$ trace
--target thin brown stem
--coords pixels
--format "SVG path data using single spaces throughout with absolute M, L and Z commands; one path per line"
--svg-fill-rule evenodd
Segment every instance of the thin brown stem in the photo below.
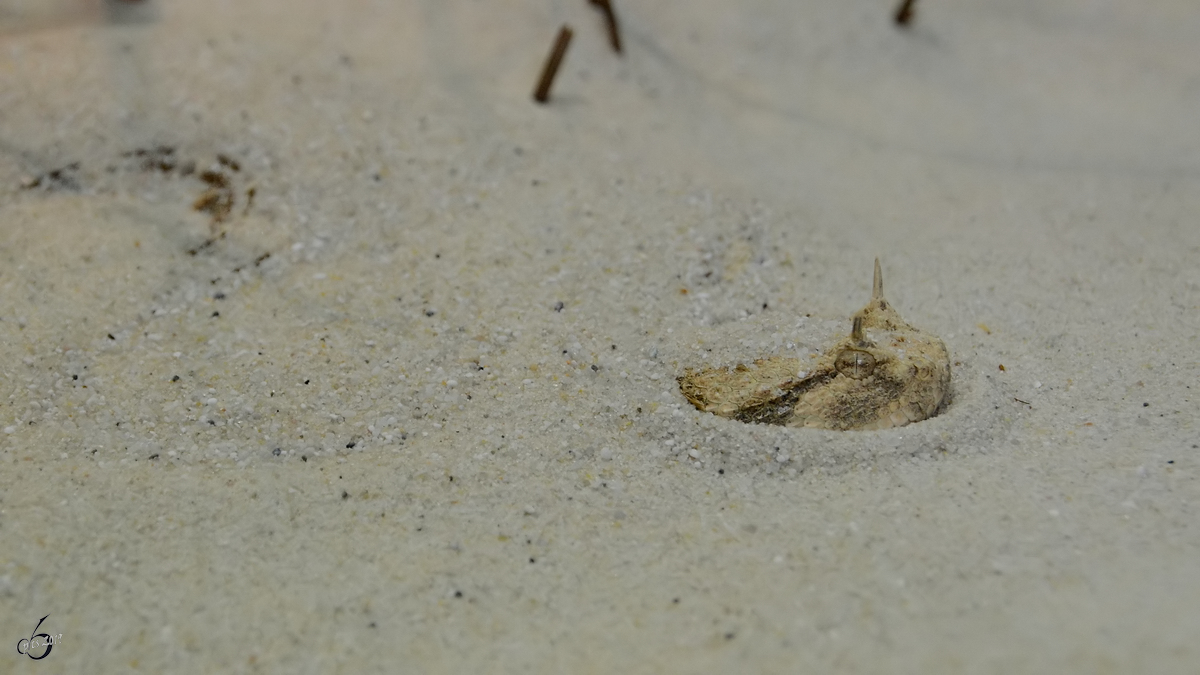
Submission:
M 622 53 L 622 47 L 619 26 L 615 11 L 610 0 L 589 0 L 590 4 L 600 9 L 605 15 L 606 22 L 611 46 L 618 54 Z
M 557 71 L 563 59 L 574 32 L 569 26 L 564 24 L 561 28 L 546 61 L 534 93 L 534 100 L 544 104 L 548 102 L 550 90 Z
M 915 6 L 916 0 L 902 0 L 895 14 L 894 18 L 896 25 L 903 27 L 908 27 L 911 23 L 915 14 Z

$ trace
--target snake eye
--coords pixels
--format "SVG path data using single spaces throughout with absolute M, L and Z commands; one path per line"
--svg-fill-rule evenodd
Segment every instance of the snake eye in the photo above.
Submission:
M 835 361 L 835 366 L 839 373 L 853 379 L 863 379 L 869 377 L 873 372 L 876 366 L 876 359 L 868 352 L 855 349 L 846 349 L 839 353 Z

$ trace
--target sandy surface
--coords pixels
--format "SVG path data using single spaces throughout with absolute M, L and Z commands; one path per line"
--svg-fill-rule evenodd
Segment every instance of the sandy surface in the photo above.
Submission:
M 873 2 L 796 9 L 790 1 L 619 3 L 627 54 L 609 52 L 598 15 L 583 2 L 155 2 L 132 8 L 73 0 L 39 3 L 0 1 L 0 629 L 2 672 L 503 672 L 1192 672 L 1200 657 L 1197 383 L 1200 372 L 1200 91 L 1194 71 L 1200 14 L 1192 3 L 924 6 L 914 31 L 900 34 Z M 953 400 L 940 416 L 900 430 L 836 433 L 739 424 L 693 410 L 674 385 L 684 368 L 822 350 L 868 298 L 874 256 L 882 257 L 889 298 L 909 322 L 944 338 L 954 361 Z M 551 106 L 534 106 L 529 95 L 553 35 L 564 20 L 577 30 Z M 224 223 L 191 208 L 207 191 L 203 171 L 219 172 L 234 203 Z M 48 613 L 41 631 L 64 636 L 47 659 L 34 663 L 11 650 Z

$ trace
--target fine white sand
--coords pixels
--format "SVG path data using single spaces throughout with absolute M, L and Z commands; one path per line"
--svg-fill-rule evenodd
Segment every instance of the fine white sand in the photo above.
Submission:
M 1200 661 L 1197 384 L 1200 373 L 1200 92 L 1195 75 L 1200 9 L 1168 0 L 1121 7 L 1086 2 L 921 4 L 913 30 L 898 31 L 879 2 L 618 2 L 627 53 L 610 52 L 598 12 L 580 2 L 149 1 L 144 4 L 6 1 L 0 4 L 0 630 L 2 672 L 1191 672 Z M 899 430 L 837 433 L 740 424 L 693 410 L 674 383 L 685 368 L 822 350 L 868 299 L 874 257 L 882 258 L 888 298 L 909 322 L 944 338 L 954 362 L 953 399 L 940 416 Z M 576 32 L 549 106 L 535 106 L 529 94 L 560 23 Z M 205 169 L 226 175 L 236 202 L 226 223 L 194 210 Z M 48 613 L 40 632 L 63 635 L 50 657 L 35 663 L 11 650 Z M 162 145 L 173 169 L 142 165 Z

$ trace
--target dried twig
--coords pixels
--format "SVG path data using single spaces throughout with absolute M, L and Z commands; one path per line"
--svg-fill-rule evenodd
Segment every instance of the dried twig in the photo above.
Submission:
M 535 101 L 543 104 L 548 102 L 551 85 L 568 47 L 573 34 L 572 28 L 564 24 L 560 30 L 550 53 L 546 61 L 534 95 Z
M 619 27 L 615 11 L 610 0 L 589 0 L 589 3 L 601 10 L 605 15 L 609 36 L 610 43 L 614 51 L 618 53 L 622 52 L 621 41 Z
M 903 27 L 908 27 L 911 23 L 915 14 L 914 6 L 917 0 L 902 0 L 894 16 L 894 20 L 897 25 Z

